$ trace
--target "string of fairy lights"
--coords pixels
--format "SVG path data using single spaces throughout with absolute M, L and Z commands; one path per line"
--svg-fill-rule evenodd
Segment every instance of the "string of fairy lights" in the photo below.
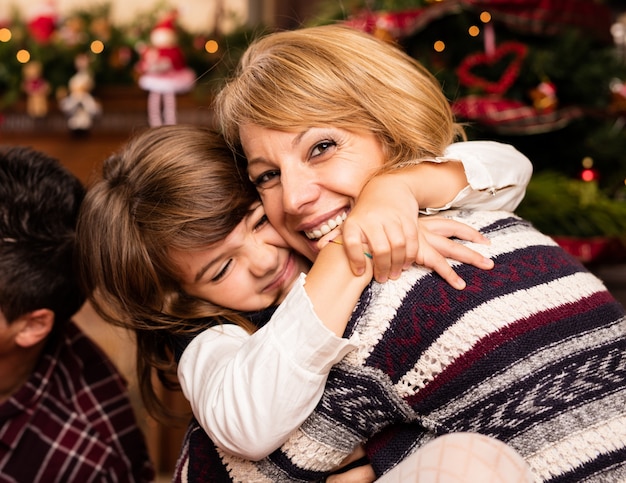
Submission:
M 19 48 L 15 54 L 16 60 L 21 64 L 26 64 L 31 61 L 32 56 L 30 50 L 23 48 Z M 102 54 L 106 47 L 105 42 L 97 39 L 90 42 L 88 49 L 92 54 L 97 55 Z M 216 54 L 219 50 L 219 44 L 217 40 L 213 39 L 209 39 L 204 43 L 203 48 L 206 53 L 211 54 Z M 0 43 L 8 43 L 12 41 L 13 35 L 11 28 L 7 27 L 2 27 L 0 30 Z

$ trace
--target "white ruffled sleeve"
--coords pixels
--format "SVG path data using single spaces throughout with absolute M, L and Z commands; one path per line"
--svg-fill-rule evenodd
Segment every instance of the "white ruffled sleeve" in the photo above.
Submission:
M 453 160 L 462 161 L 469 185 L 459 192 L 453 200 L 444 206 L 436 208 L 428 208 L 420 212 L 426 214 L 435 214 L 441 211 L 451 209 L 478 209 L 492 211 L 499 210 L 514 211 L 524 197 L 526 189 L 532 175 L 532 165 L 529 159 L 511 145 L 490 141 L 470 141 L 454 143 L 446 149 L 443 157 L 435 158 L 433 162 L 445 162 Z

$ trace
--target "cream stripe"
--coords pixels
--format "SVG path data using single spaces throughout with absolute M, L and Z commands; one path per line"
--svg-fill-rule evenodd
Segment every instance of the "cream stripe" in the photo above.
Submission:
M 576 407 L 572 406 L 565 412 L 550 416 L 550 420 L 544 420 L 532 425 L 527 425 L 523 432 L 518 433 L 514 438 L 507 440 L 507 443 L 514 447 L 523 455 L 533 455 L 538 458 L 546 448 L 553 444 L 558 444 L 558 441 L 565 440 L 571 436 L 573 428 L 577 428 L 581 431 L 585 428 L 593 428 L 610 420 L 626 417 L 626 388 L 611 394 L 603 394 L 601 399 L 593 400 Z M 620 446 L 624 446 L 626 441 L 622 440 Z M 603 448 L 602 444 L 595 448 Z M 578 388 L 573 388 L 574 393 Z M 528 410 L 533 410 L 530 405 Z
M 535 455 L 531 455 L 526 458 L 534 472 L 543 480 L 566 472 L 584 463 L 591 461 L 598 456 L 598 448 L 602 448 L 606 453 L 623 448 L 626 440 L 626 416 L 622 415 L 597 425 L 578 432 L 573 432 L 567 437 L 552 445 L 548 448 L 544 448 Z
M 571 354 L 603 345 L 619 336 L 624 330 L 625 319 L 621 319 L 608 326 L 600 328 L 593 327 L 586 333 L 581 333 L 567 340 L 562 340 L 555 344 L 547 345 L 541 348 L 528 357 L 513 364 L 494 374 L 479 385 L 475 385 L 463 394 L 430 414 L 436 419 L 447 419 L 475 404 L 480 400 L 507 389 L 514 383 L 531 375 L 542 368 L 563 360 Z M 609 372 L 605 377 L 611 377 Z
M 218 452 L 224 464 L 228 471 L 232 481 L 235 483 L 272 483 L 273 480 L 260 473 L 255 463 L 251 461 L 231 455 L 223 451 L 218 449 Z
M 548 309 L 555 308 L 570 302 L 575 302 L 581 298 L 605 290 L 604 285 L 591 273 L 581 272 L 542 285 L 519 291 L 491 300 L 468 312 L 453 325 L 448 328 L 424 353 L 412 369 L 401 378 L 396 385 L 396 390 L 404 397 L 413 395 L 423 388 L 456 359 L 469 350 L 483 338 L 519 320 Z M 534 301 L 532 306 L 527 302 Z M 551 297 L 546 297 L 547 292 Z

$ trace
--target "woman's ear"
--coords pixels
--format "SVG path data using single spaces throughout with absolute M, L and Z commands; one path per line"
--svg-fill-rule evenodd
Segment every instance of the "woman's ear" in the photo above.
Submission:
M 22 316 L 18 322 L 21 322 L 22 327 L 16 335 L 15 340 L 16 344 L 24 348 L 32 347 L 45 339 L 51 331 L 54 323 L 54 312 L 49 309 L 38 309 Z

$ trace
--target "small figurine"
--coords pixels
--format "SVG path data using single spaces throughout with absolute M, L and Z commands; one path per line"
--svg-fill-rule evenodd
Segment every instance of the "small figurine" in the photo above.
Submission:
M 547 80 L 544 80 L 538 84 L 538 86 L 530 91 L 529 95 L 532 100 L 534 108 L 538 111 L 545 113 L 550 113 L 556 110 L 558 106 L 557 90 L 555 84 Z
M 165 124 L 176 124 L 176 94 L 187 92 L 193 87 L 196 77 L 194 71 L 187 67 L 182 50 L 178 45 L 178 40 L 174 23 L 176 13 L 168 15 L 165 19 L 155 26 L 150 35 L 150 45 L 140 51 L 141 58 L 137 66 L 140 76 L 138 82 L 140 87 L 149 92 L 148 99 L 148 118 L 150 126 L 157 126 Z
M 93 119 L 101 113 L 101 106 L 90 93 L 93 88 L 93 80 L 90 74 L 86 71 L 79 71 L 69 79 L 69 94 L 58 101 L 60 108 L 68 117 L 68 128 L 76 135 L 83 135 L 89 132 L 93 124 Z
M 27 97 L 26 106 L 27 113 L 34 118 L 42 118 L 46 116 L 48 112 L 48 97 L 50 90 L 50 86 L 43 76 L 43 67 L 40 61 L 30 61 L 24 65 L 23 70 L 22 89 L 25 93 Z
M 60 90 L 57 94 L 60 109 L 68 116 L 68 127 L 73 134 L 78 135 L 83 135 L 89 132 L 93 124 L 93 119 L 101 113 L 101 106 L 91 94 L 94 86 L 94 81 L 89 69 L 89 57 L 85 54 L 79 54 L 75 59 L 75 65 L 77 72 L 70 79 L 68 84 L 69 92 L 66 89 Z

